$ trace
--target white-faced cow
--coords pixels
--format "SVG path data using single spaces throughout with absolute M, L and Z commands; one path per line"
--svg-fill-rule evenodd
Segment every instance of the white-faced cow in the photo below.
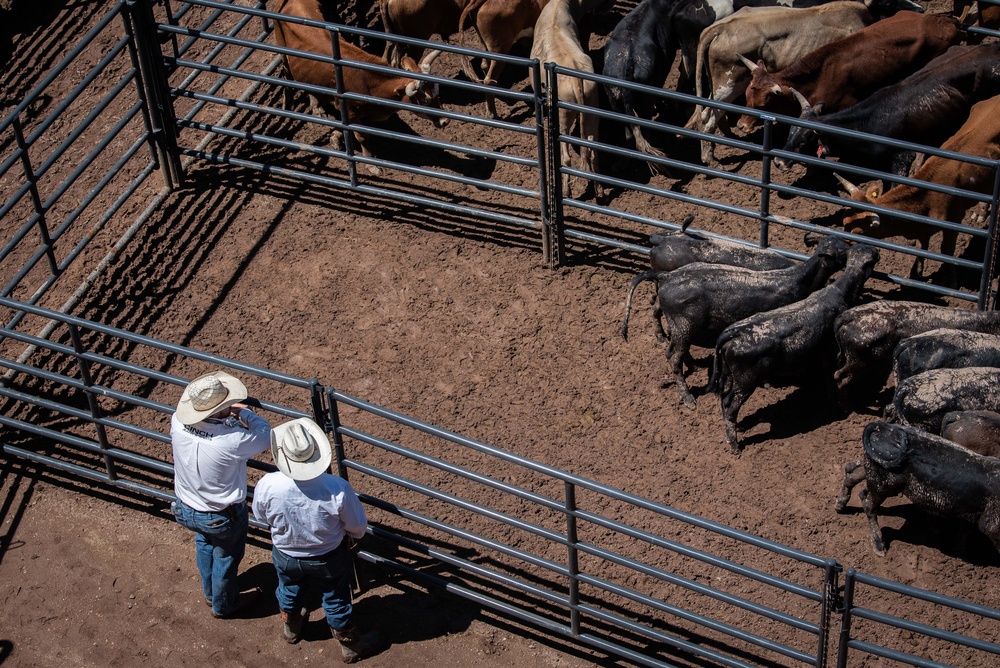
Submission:
M 954 46 L 921 69 L 898 83 L 882 89 L 851 107 L 829 114 L 822 114 L 822 105 L 811 106 L 803 99 L 801 118 L 838 128 L 937 147 L 957 132 L 968 117 L 974 104 L 1000 94 L 1000 42 L 973 46 Z M 862 137 L 846 136 L 797 126 L 792 128 L 785 146 L 786 151 L 823 156 L 832 155 L 852 164 L 887 169 L 896 175 L 908 175 L 915 151 L 876 143 Z M 780 157 L 775 159 L 775 166 L 787 169 L 791 162 Z
M 850 199 L 861 204 L 872 204 L 953 223 L 961 223 L 967 210 L 977 201 L 967 197 L 901 184 L 883 193 L 881 180 L 862 189 L 838 177 L 849 193 Z M 961 154 L 984 157 L 994 160 L 1000 158 L 1000 95 L 973 105 L 965 124 L 940 147 Z M 869 212 L 849 214 L 844 221 L 845 230 L 878 238 L 901 236 L 916 240 L 922 249 L 928 249 L 932 236 L 941 231 L 941 254 L 953 255 L 956 249 L 957 231 Z M 995 170 L 991 167 L 958 161 L 938 156 L 930 156 L 912 177 L 920 180 L 978 193 L 989 194 L 994 190 Z M 912 275 L 923 273 L 922 258 L 918 258 L 913 266 Z
M 844 482 L 835 506 L 837 512 L 843 511 L 855 486 L 865 480 L 866 485 L 859 494 L 869 523 L 874 552 L 881 557 L 885 555 L 885 543 L 878 521 L 878 510 L 887 499 L 899 495 L 905 496 L 917 506 L 941 516 L 974 522 L 1000 551 L 1000 459 L 983 456 L 940 437 L 906 426 L 877 422 L 867 425 L 863 434 L 864 460 L 846 464 Z
M 346 61 L 342 67 L 344 91 L 353 93 L 432 108 L 440 108 L 437 86 L 408 76 L 405 71 L 393 75 L 350 67 Z M 325 30 L 284 21 L 276 21 L 274 32 L 276 42 L 280 46 L 331 58 L 333 54 L 330 33 Z M 283 55 L 286 72 L 296 82 L 333 89 L 337 86 L 333 64 L 304 57 Z M 394 108 L 380 104 L 375 100 L 350 100 L 347 108 L 349 121 L 384 121 L 397 112 Z M 277 13 L 320 21 L 325 20 L 319 0 L 283 0 L 278 4 Z M 340 57 L 345 60 L 389 67 L 384 59 L 373 55 L 339 38 Z M 310 92 L 310 99 L 326 114 L 339 118 L 339 105 L 336 96 Z M 372 155 L 363 135 L 354 133 L 364 156 Z M 431 114 L 427 114 L 438 127 L 447 123 L 447 119 Z M 416 63 L 407 57 L 404 63 L 412 71 L 417 71 Z M 375 175 L 381 172 L 375 165 L 369 165 L 369 171 Z
M 552 62 L 566 68 L 588 73 L 594 73 L 592 60 L 581 45 L 579 21 L 582 12 L 581 0 L 551 0 L 543 9 L 536 23 L 530 56 L 537 59 L 543 64 Z M 599 92 L 596 81 L 570 76 L 559 79 L 558 97 L 561 102 L 599 109 Z M 570 134 L 575 123 L 582 139 L 593 142 L 597 140 L 599 117 L 590 113 L 559 109 L 559 133 L 565 135 Z M 590 147 L 580 146 L 579 154 L 585 169 L 596 174 L 598 167 L 597 154 Z M 561 165 L 572 165 L 572 152 L 568 143 L 560 142 Z M 594 181 L 595 193 L 599 199 L 604 197 L 605 189 L 601 183 Z M 567 195 L 572 194 L 568 176 L 563 174 L 563 188 Z
M 851 1 L 838 1 L 811 8 L 766 7 L 742 9 L 730 16 L 713 24 L 703 31 L 699 42 L 696 63 L 695 84 L 697 97 L 731 103 L 743 94 L 751 79 L 750 71 L 741 59 L 760 61 L 773 70 L 784 69 L 818 47 L 851 34 L 872 23 L 873 18 L 864 4 Z M 712 134 L 724 122 L 725 112 L 699 104 L 685 127 Z M 717 165 L 714 155 L 714 143 L 702 140 L 701 161 L 707 165 Z M 728 126 L 721 126 L 723 130 L 728 132 Z
M 897 82 L 921 68 L 960 40 L 959 20 L 950 16 L 904 11 L 874 23 L 857 32 L 819 47 L 780 71 L 769 70 L 763 60 L 757 63 L 745 62 L 753 74 L 745 93 L 747 107 L 796 117 L 802 108 L 792 91 L 796 90 L 813 105 L 822 102 L 827 113 L 844 109 L 866 98 L 883 87 Z M 757 126 L 758 118 L 745 114 L 736 125 L 741 131 L 750 132 Z

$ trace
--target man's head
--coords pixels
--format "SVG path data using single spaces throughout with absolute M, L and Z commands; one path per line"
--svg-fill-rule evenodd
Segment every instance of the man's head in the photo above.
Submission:
M 271 432 L 271 452 L 275 464 L 282 473 L 295 480 L 312 480 L 328 470 L 332 459 L 332 450 L 326 434 L 314 421 L 308 418 L 299 418 L 273 428 Z
M 177 419 L 183 424 L 190 425 L 195 424 L 218 413 L 225 411 L 234 404 L 244 401 L 248 396 L 247 389 L 241 381 L 225 371 L 215 371 L 192 380 L 183 391 L 176 410 Z

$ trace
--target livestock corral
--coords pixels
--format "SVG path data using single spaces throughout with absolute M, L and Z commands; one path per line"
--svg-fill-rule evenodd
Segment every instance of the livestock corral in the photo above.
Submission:
M 381 16 L 404 2 L 225 1 L 16 4 L 7 11 L 0 185 L 3 189 L 2 504 L 0 663 L 15 665 L 266 665 L 329 660 L 319 621 L 293 649 L 279 639 L 274 604 L 263 603 L 246 620 L 212 620 L 199 601 L 190 537 L 170 519 L 169 413 L 183 381 L 219 364 L 241 371 L 272 422 L 311 413 L 331 432 L 341 467 L 367 501 L 374 532 L 363 542 L 359 614 L 386 627 L 393 643 L 372 665 L 930 665 L 992 666 L 1000 649 L 1000 497 L 996 459 L 969 452 L 995 441 L 998 397 L 994 261 L 999 69 L 990 3 L 964 15 L 949 2 L 839 2 L 824 42 L 794 39 L 787 7 L 713 17 L 712 43 L 691 38 L 722 2 L 552 3 L 521 10 L 555 28 L 578 22 L 589 39 L 576 51 L 566 33 L 543 44 L 499 31 L 497 0 L 443 7 L 457 26 L 410 32 Z M 803 80 L 806 56 L 841 40 L 856 74 L 826 71 L 823 88 Z M 247 585 L 274 587 L 266 533 L 257 526 L 244 570 Z M 882 60 L 890 26 L 909 20 L 911 61 Z M 747 84 L 774 93 L 758 110 L 740 107 Z M 724 111 L 738 131 L 707 139 Z M 572 65 L 545 66 L 545 54 L 566 51 Z M 753 256 L 767 271 L 725 264 Z M 429 61 L 422 39 L 431 37 L 442 52 Z M 681 246 L 717 255 L 679 259 Z M 252 483 L 271 464 L 265 454 L 251 472 Z M 508 54 L 483 63 L 482 46 Z M 283 24 L 273 13 L 301 9 Z M 588 131 L 571 137 L 573 116 Z M 828 113 L 844 131 L 821 126 Z

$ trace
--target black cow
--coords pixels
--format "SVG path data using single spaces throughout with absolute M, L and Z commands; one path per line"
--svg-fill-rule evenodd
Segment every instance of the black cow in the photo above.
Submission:
M 758 270 L 782 269 L 793 266 L 795 261 L 775 251 L 725 239 L 711 237 L 689 230 L 689 225 L 694 221 L 694 215 L 689 215 L 682 221 L 681 229 L 675 232 L 658 232 L 650 235 L 650 242 L 653 246 L 650 251 L 650 266 L 653 271 L 670 271 L 695 262 L 704 262 L 737 266 Z
M 909 377 L 928 370 L 945 368 L 984 367 L 1000 367 L 1000 335 L 966 330 L 943 328 L 922 333 L 905 339 L 898 344 L 893 354 L 893 374 L 897 386 Z
M 964 308 L 947 307 L 912 301 L 881 300 L 850 308 L 835 321 L 835 334 L 839 350 L 839 366 L 834 375 L 841 408 L 850 410 L 850 391 L 864 378 L 877 393 L 882 389 L 890 373 L 893 352 L 901 341 L 909 337 L 938 328 L 950 328 L 1000 334 L 1000 311 L 983 312 Z
M 891 404 L 886 407 L 885 416 L 888 421 L 914 426 L 935 434 L 939 434 L 944 416 L 949 412 L 961 410 L 983 410 L 1000 411 L 1000 369 L 993 367 L 967 367 L 958 369 L 934 369 L 917 374 L 906 379 L 897 387 Z
M 834 282 L 796 303 L 752 316 L 727 327 L 718 338 L 709 389 L 719 394 L 727 439 L 734 453 L 739 451 L 735 423 L 740 409 L 756 388 L 769 381 L 789 376 L 800 378 L 805 373 L 832 360 L 834 349 L 833 324 L 836 317 L 856 301 L 879 258 L 879 249 L 862 244 L 851 247 L 844 271 Z
M 678 46 L 668 17 L 672 8 L 679 0 L 643 0 L 616 25 L 609 36 L 605 48 L 603 75 L 629 82 L 662 88 L 674 62 Z M 607 85 L 606 90 L 611 110 L 629 116 L 651 119 L 654 113 L 654 102 L 650 97 L 619 86 Z M 652 155 L 663 157 L 663 153 L 648 143 L 639 126 L 626 125 L 625 132 L 627 146 Z M 650 168 L 655 172 L 658 168 L 651 163 Z
M 941 436 L 946 439 L 980 454 L 992 457 L 1000 457 L 1000 413 L 986 410 L 976 410 L 972 411 L 953 411 L 946 414 L 942 420 L 941 429 Z
M 1000 42 L 973 46 L 955 46 L 901 82 L 884 88 L 853 106 L 822 116 L 822 104 L 811 106 L 803 98 L 801 118 L 840 128 L 937 147 L 959 130 L 975 103 L 1000 94 Z M 783 149 L 801 154 L 834 155 L 843 161 L 868 167 L 881 167 L 899 175 L 907 175 L 915 152 L 868 141 L 794 126 Z M 778 157 L 774 162 L 780 169 L 788 169 L 791 161 Z
M 904 495 L 917 506 L 942 516 L 959 518 L 975 523 L 1000 552 L 1000 459 L 977 454 L 940 437 L 906 426 L 876 422 L 866 426 L 863 436 L 864 460 L 846 464 L 843 486 L 835 505 L 837 512 L 843 511 L 854 487 L 863 480 L 867 486 L 859 493 L 870 527 L 874 552 L 881 557 L 885 555 L 885 545 L 877 514 L 882 503 L 893 496 Z
M 660 316 L 664 317 L 668 323 L 669 340 L 666 352 L 669 370 L 677 385 L 682 401 L 691 408 L 696 403 L 685 381 L 683 367 L 686 362 L 689 368 L 694 366 L 690 353 L 691 345 L 710 347 L 714 345 L 720 332 L 731 324 L 757 313 L 774 309 L 800 300 L 827 283 L 830 276 L 845 266 L 849 244 L 840 238 L 828 236 L 818 241 L 814 254 L 807 261 L 785 269 L 761 271 L 720 264 L 694 263 L 669 272 L 645 272 L 637 276 L 630 286 L 621 333 L 627 339 L 628 320 L 633 291 L 638 283 L 647 280 L 657 280 L 658 307 L 653 311 L 656 327 L 662 327 Z

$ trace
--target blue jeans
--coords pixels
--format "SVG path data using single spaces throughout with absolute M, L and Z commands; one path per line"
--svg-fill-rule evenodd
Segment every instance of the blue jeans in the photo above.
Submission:
M 335 630 L 342 630 L 350 626 L 352 621 L 351 584 L 353 566 L 350 552 L 346 547 L 346 537 L 339 547 L 326 555 L 309 558 L 298 558 L 287 555 L 276 548 L 272 548 L 272 556 L 278 579 L 276 595 L 280 609 L 288 614 L 301 611 L 308 591 L 319 591 L 328 624 Z
M 213 613 L 218 616 L 225 616 L 236 608 L 239 596 L 239 587 L 237 579 L 238 567 L 244 555 L 248 528 L 248 509 L 245 503 L 234 504 L 224 511 L 214 513 L 197 511 L 185 505 L 178 500 L 173 500 L 171 509 L 178 523 L 196 533 L 196 559 L 206 600 L 211 600 Z

